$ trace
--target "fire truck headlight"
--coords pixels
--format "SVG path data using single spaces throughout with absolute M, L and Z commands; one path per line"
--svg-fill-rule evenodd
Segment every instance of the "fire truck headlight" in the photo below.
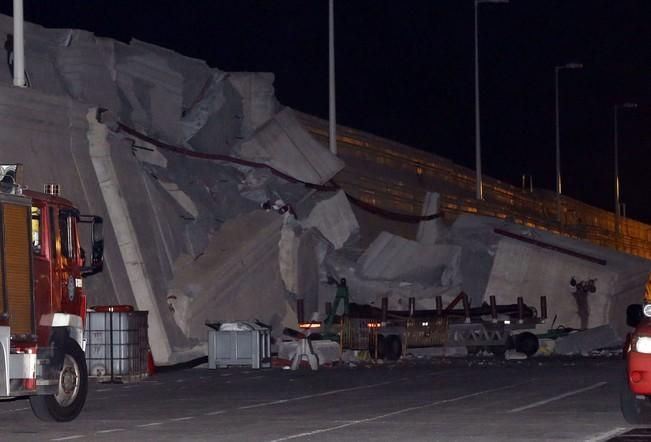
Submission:
M 645 336 L 639 336 L 635 342 L 635 350 L 638 352 L 647 354 L 651 354 L 651 337 Z
M 645 304 L 643 308 L 643 312 L 646 317 L 651 317 L 651 304 Z

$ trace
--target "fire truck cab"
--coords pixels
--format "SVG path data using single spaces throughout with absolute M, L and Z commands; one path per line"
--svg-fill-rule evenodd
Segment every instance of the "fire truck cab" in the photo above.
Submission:
M 84 350 L 84 326 L 86 307 L 83 278 L 101 271 L 103 262 L 102 218 L 96 216 L 81 215 L 71 202 L 57 195 L 58 185 L 48 185 L 49 193 L 41 193 L 27 190 L 19 185 L 21 165 L 0 165 L 0 399 L 28 396 L 33 411 L 38 418 L 50 421 L 70 421 L 79 415 L 86 400 L 88 379 Z M 86 228 L 90 234 L 90 254 L 86 253 L 81 245 L 79 232 Z

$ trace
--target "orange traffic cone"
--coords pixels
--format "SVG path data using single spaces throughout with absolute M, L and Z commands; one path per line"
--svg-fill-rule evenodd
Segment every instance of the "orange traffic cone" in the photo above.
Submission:
M 148 364 L 147 369 L 148 376 L 153 376 L 156 372 L 156 368 L 155 364 L 151 350 L 148 350 L 147 361 Z

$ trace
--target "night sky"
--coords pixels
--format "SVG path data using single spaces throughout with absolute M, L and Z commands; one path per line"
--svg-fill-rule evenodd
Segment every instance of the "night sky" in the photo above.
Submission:
M 481 4 L 479 22 L 483 173 L 519 186 L 522 173 L 533 174 L 534 186 L 555 190 L 554 66 L 580 61 L 585 68 L 560 72 L 561 148 L 564 194 L 610 210 L 613 206 L 613 105 L 631 101 L 639 104 L 638 109 L 619 112 L 621 197 L 629 216 L 651 223 L 648 177 L 651 161 L 651 0 L 513 0 L 507 4 Z M 473 0 L 335 0 L 338 122 L 432 152 L 474 169 L 474 27 Z M 124 41 L 134 37 L 207 61 L 211 66 L 228 71 L 268 71 L 276 73 L 276 95 L 282 104 L 325 118 L 328 114 L 327 0 L 189 0 L 185 1 L 113 0 L 25 0 L 25 19 L 48 27 L 79 28 Z M 0 13 L 11 14 L 11 1 L 1 0 Z

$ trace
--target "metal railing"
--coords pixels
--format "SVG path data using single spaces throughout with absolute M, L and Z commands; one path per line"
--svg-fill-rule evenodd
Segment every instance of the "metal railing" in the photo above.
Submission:
M 353 129 L 339 126 L 338 131 L 338 153 L 348 166 L 335 177 L 336 182 L 349 193 L 367 203 L 381 208 L 411 215 L 421 215 L 426 192 L 439 192 L 441 212 L 450 217 L 466 213 L 506 219 L 515 223 L 587 241 L 651 260 L 651 225 L 625 218 L 620 220 L 620 232 L 615 232 L 615 219 L 613 213 L 565 196 L 561 196 L 560 215 L 555 192 L 542 190 L 526 191 L 507 183 L 487 177 L 483 180 L 484 200 L 478 200 L 473 197 L 475 190 L 475 175 L 473 171 L 439 156 Z M 297 113 L 299 120 L 316 139 L 327 142 L 327 123 L 313 116 Z

